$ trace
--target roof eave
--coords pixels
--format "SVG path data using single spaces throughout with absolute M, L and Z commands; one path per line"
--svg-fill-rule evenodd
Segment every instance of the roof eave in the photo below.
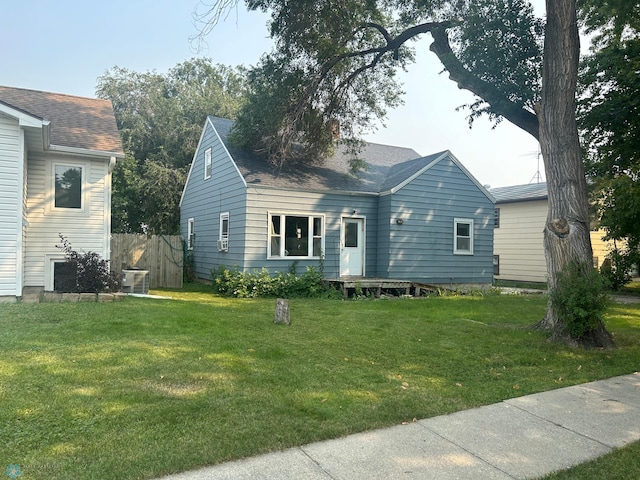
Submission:
M 81 156 L 85 156 L 104 158 L 110 160 L 113 156 L 117 159 L 123 159 L 126 155 L 122 152 L 104 151 L 100 150 L 88 149 L 77 147 L 65 146 L 49 144 L 48 150 L 58 153 L 63 153 L 73 155 Z

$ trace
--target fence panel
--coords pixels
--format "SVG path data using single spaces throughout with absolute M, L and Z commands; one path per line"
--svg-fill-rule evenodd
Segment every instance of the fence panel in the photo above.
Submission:
M 183 248 L 181 236 L 122 234 L 113 234 L 111 240 L 111 270 L 118 272 L 127 269 L 141 269 L 150 271 L 150 288 L 182 288 L 183 276 Z

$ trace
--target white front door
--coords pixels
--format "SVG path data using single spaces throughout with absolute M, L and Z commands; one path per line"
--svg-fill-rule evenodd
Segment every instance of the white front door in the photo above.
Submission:
M 341 242 L 340 271 L 341 276 L 364 276 L 364 218 L 344 218 L 342 222 Z

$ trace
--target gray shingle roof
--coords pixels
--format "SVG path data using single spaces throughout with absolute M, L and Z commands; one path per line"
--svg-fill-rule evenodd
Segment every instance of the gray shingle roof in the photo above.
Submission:
M 277 171 L 263 159 L 246 150 L 237 148 L 230 144 L 227 137 L 233 124 L 231 120 L 210 116 L 209 120 L 215 128 L 248 185 L 267 186 L 281 188 L 292 188 L 319 191 L 337 191 L 367 193 L 379 193 L 395 187 L 430 163 L 442 153 L 423 157 L 412 149 L 371 143 L 367 143 L 359 155 L 367 164 L 367 169 L 359 173 L 357 177 L 348 173 L 348 156 L 342 148 L 338 147 L 335 154 L 320 165 L 300 165 Z
M 490 192 L 496 200 L 496 204 L 502 203 L 527 201 L 547 199 L 547 186 L 546 182 L 523 185 L 510 186 L 504 187 L 492 188 Z
M 0 101 L 15 108 L 38 118 L 50 121 L 51 128 L 50 141 L 52 145 L 123 154 L 122 146 L 111 102 L 107 100 L 89 98 L 10 87 L 0 86 Z

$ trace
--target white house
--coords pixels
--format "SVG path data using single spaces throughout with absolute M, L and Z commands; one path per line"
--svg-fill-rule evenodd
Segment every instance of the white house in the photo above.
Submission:
M 493 188 L 490 193 L 495 197 L 494 248 L 494 277 L 498 280 L 537 282 L 547 282 L 547 275 L 543 242 L 543 232 L 548 210 L 547 185 L 545 182 L 532 184 Z M 600 268 L 607 254 L 613 247 L 612 243 L 603 241 L 604 230 L 591 231 L 594 266 Z
M 0 299 L 14 300 L 26 293 L 54 289 L 56 264 L 64 259 L 63 252 L 55 246 L 60 243 L 59 234 L 65 235 L 75 250 L 81 252 L 94 251 L 107 260 L 110 253 L 111 171 L 117 160 L 124 156 L 111 101 L 0 86 Z

